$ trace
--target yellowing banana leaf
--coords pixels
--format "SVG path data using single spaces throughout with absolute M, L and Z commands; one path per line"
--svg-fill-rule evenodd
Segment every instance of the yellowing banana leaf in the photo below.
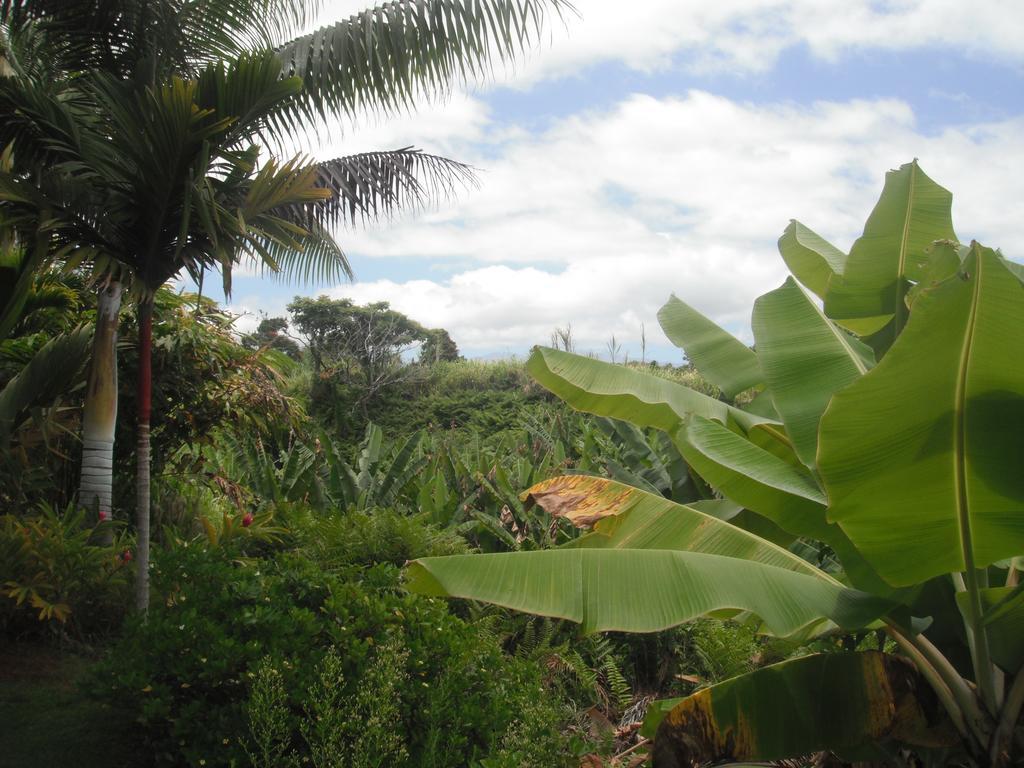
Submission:
M 828 618 L 847 630 L 866 626 L 893 606 L 889 601 L 814 576 L 761 563 L 706 553 L 660 550 L 575 548 L 508 553 L 461 555 L 418 559 L 407 567 L 407 589 L 423 595 L 473 599 L 539 615 L 557 617 L 580 623 L 586 633 L 602 631 L 654 632 L 724 609 L 747 611 L 761 619 L 765 632 L 785 637 Z
M 534 349 L 527 363 L 527 370 L 536 381 L 577 410 L 620 419 L 642 427 L 654 427 L 671 433 L 678 429 L 686 416 L 692 413 L 724 423 L 733 423 L 746 430 L 759 423 L 773 422 L 767 418 L 746 412 L 683 386 L 650 374 L 574 354 L 539 347 Z
M 843 274 L 847 255 L 830 244 L 817 234 L 796 220 L 792 220 L 778 241 L 780 254 L 793 275 L 805 286 L 821 299 L 825 298 L 830 278 L 835 274 Z
M 722 761 L 779 760 L 821 751 L 849 751 L 873 744 L 889 742 L 928 747 L 950 746 L 957 743 L 957 733 L 924 680 L 910 663 L 899 657 L 872 651 L 857 653 L 816 654 L 787 661 L 706 688 L 680 701 L 666 713 L 662 707 L 655 707 L 642 732 L 655 732 L 654 755 L 658 765 L 688 765 Z
M 863 336 L 887 318 L 891 318 L 881 330 L 874 346 L 883 353 L 905 326 L 908 313 L 904 298 L 911 283 L 920 280 L 927 261 L 925 251 L 936 240 L 956 240 L 951 218 L 952 195 L 929 178 L 914 161 L 888 173 L 881 196 L 866 223 L 863 235 L 854 243 L 841 275 L 831 276 L 825 299 L 825 315 Z
M 700 371 L 703 376 L 720 388 L 728 398 L 734 398 L 737 394 L 760 384 L 763 379 L 757 356 L 748 346 L 703 315 L 673 295 L 658 313 L 659 322 L 666 335 L 673 344 L 683 349 L 687 357 Z
M 837 522 L 882 577 L 894 585 L 910 585 L 944 573 L 982 567 L 1024 552 L 1024 473 L 1019 462 L 1024 454 L 1024 287 L 996 253 L 975 244 L 960 274 L 919 295 L 907 327 L 881 363 L 854 384 L 836 394 L 823 417 L 819 437 L 819 471 L 830 498 L 829 520 Z
M 535 485 L 524 494 L 528 502 L 534 502 L 553 515 L 565 517 L 576 523 L 595 524 L 594 531 L 572 542 L 566 546 L 601 549 L 657 549 L 701 552 L 745 559 L 791 570 L 838 583 L 800 557 L 753 534 L 688 506 L 681 505 L 660 496 L 602 478 L 575 475 L 559 477 Z
M 776 410 L 781 417 L 797 455 L 806 466 L 813 468 L 816 462 L 817 440 L 819 421 L 833 394 L 866 373 L 874 364 L 874 355 L 871 349 L 829 320 L 791 277 L 782 286 L 762 296 L 755 302 L 752 323 L 759 358 Z

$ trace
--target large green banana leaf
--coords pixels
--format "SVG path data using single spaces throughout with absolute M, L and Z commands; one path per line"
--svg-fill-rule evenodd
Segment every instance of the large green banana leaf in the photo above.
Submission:
M 688 420 L 685 430 L 679 433 L 680 449 L 688 463 L 714 488 L 727 498 L 768 518 L 793 535 L 822 539 L 828 527 L 825 516 L 825 496 L 807 471 L 793 466 L 716 422 L 694 416 Z
M 835 274 L 842 274 L 848 256 L 830 244 L 817 234 L 796 220 L 792 220 L 778 241 L 780 254 L 793 275 L 805 286 L 821 299 L 825 298 L 830 278 Z
M 611 549 L 657 549 L 701 552 L 745 559 L 791 570 L 838 583 L 800 557 L 753 534 L 689 506 L 680 505 L 663 497 L 603 478 L 573 475 L 554 478 L 535 485 L 524 494 L 528 502 L 536 503 L 553 516 L 566 517 L 578 525 L 594 525 L 594 531 L 571 542 L 568 547 Z
M 721 761 L 770 760 L 798 757 L 818 751 L 849 752 L 878 743 L 891 742 L 930 747 L 956 745 L 957 733 L 914 666 L 900 658 L 871 651 L 859 653 L 817 654 L 787 661 L 708 687 L 678 702 L 666 713 L 656 706 L 643 729 L 648 733 L 656 728 L 654 751 L 656 764 L 687 765 Z
M 585 632 L 611 631 L 652 632 L 666 629 L 698 617 L 727 610 L 747 611 L 761 619 L 767 633 L 785 637 L 828 618 L 847 630 L 866 626 L 893 607 L 887 600 L 835 584 L 822 578 L 766 564 L 705 553 L 662 550 L 574 548 L 523 552 L 432 557 L 413 561 L 407 569 L 407 587 L 418 594 L 476 599 L 529 613 L 566 619 L 581 624 Z
M 603 416 L 621 419 L 642 427 L 655 427 L 671 434 L 679 428 L 684 418 L 691 413 L 726 424 L 735 424 L 745 430 L 761 423 L 773 423 L 770 419 L 746 412 L 683 386 L 651 374 L 569 353 L 539 347 L 534 349 L 527 363 L 527 370 L 533 378 L 575 409 Z
M 822 419 L 819 440 L 819 470 L 830 499 L 829 519 L 837 522 L 885 580 L 896 585 L 910 585 L 944 573 L 980 567 L 1024 553 L 1024 472 L 1020 471 L 1024 448 L 1024 287 L 996 253 L 975 244 L 959 275 L 919 294 L 904 332 L 879 365 L 848 388 L 836 394 Z
M 698 369 L 705 378 L 720 388 L 725 396 L 731 399 L 742 392 L 761 383 L 763 378 L 757 356 L 750 348 L 706 317 L 673 295 L 658 313 L 659 322 L 666 335 L 673 344 L 683 349 L 687 357 Z
M 728 499 L 704 499 L 687 503 L 691 508 L 731 524 L 788 550 L 797 538 L 784 530 L 769 519 L 750 510 L 745 508 L 741 505 Z
M 875 348 L 883 353 L 905 326 L 908 312 L 904 298 L 911 283 L 920 280 L 927 262 L 926 249 L 936 240 L 956 240 L 951 218 L 952 194 L 929 178 L 915 161 L 887 173 L 882 195 L 866 223 L 863 235 L 854 243 L 841 274 L 831 276 L 825 300 L 825 314 L 862 336 L 876 333 Z
M 851 583 L 859 588 L 894 599 L 904 599 L 907 595 L 895 591 L 883 581 L 839 526 L 827 519 L 824 494 L 810 475 L 714 422 L 695 416 L 689 419 L 686 429 L 679 435 L 681 451 L 688 462 L 709 484 L 727 498 L 766 518 L 783 530 L 795 536 L 826 542 L 836 553 Z
M 829 320 L 791 277 L 781 287 L 762 296 L 755 302 L 752 321 L 758 356 L 776 410 L 782 418 L 794 449 L 802 462 L 809 467 L 815 467 L 819 420 L 833 394 L 857 379 L 874 365 L 874 355 L 871 349 Z

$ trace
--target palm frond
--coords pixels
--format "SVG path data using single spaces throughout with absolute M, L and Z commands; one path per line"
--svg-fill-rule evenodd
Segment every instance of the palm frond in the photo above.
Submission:
M 410 107 L 422 97 L 445 94 L 453 83 L 488 75 L 495 57 L 504 62 L 539 41 L 549 9 L 561 16 L 576 11 L 568 0 L 479 0 L 462 3 L 445 0 L 394 0 L 298 38 L 276 50 L 284 65 L 284 74 L 301 77 L 306 87 L 295 104 L 292 127 L 296 127 L 300 119 L 313 120 L 365 110 L 390 112 Z
M 249 264 L 267 274 L 272 274 L 287 282 L 303 284 L 328 284 L 352 279 L 353 274 L 346 255 L 329 232 L 314 224 L 302 239 L 301 247 L 297 248 L 273 239 L 254 236 L 250 246 Z M 230 295 L 230 277 L 226 284 Z
M 394 150 L 351 155 L 320 163 L 318 169 L 318 185 L 331 191 L 332 196 L 324 202 L 307 207 L 304 212 L 325 226 L 347 221 L 354 224 L 357 219 L 374 219 L 392 214 L 400 209 L 419 208 L 437 200 L 453 197 L 459 187 L 475 186 L 477 182 L 473 169 L 468 165 L 440 156 L 425 153 L 411 146 Z
M 5 443 L 33 406 L 48 405 L 78 382 L 89 354 L 92 335 L 92 326 L 81 326 L 72 332 L 56 336 L 40 349 L 20 373 L 8 382 L 0 392 L 0 446 Z
M 309 26 L 323 5 L 323 0 L 161 0 L 157 2 L 140 2 L 136 0 L 0 0 L 0 23 L 14 30 L 35 22 L 44 26 L 51 40 L 50 54 L 64 71 L 103 70 L 120 77 L 162 80 L 174 75 L 194 76 L 203 65 L 216 60 L 232 58 L 252 49 L 269 49 Z

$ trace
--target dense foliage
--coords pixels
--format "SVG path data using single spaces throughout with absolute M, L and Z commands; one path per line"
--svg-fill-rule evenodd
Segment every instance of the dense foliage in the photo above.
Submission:
M 161 550 L 154 566 L 154 588 L 163 598 L 144 620 L 132 620 L 106 665 L 96 669 L 94 686 L 101 695 L 137 710 L 162 763 L 226 765 L 233 759 L 242 763 L 266 734 L 246 714 L 259 690 L 258 678 L 270 663 L 280 679 L 285 728 L 272 738 L 307 757 L 314 747 L 303 737 L 304 730 L 318 723 L 310 716 L 311 690 L 321 683 L 321 665 L 334 663 L 336 679 L 326 679 L 348 700 L 364 695 L 371 710 L 389 706 L 393 714 L 375 727 L 398 740 L 403 758 L 365 755 L 369 765 L 461 766 L 490 756 L 493 765 L 515 765 L 508 752 L 520 731 L 546 755 L 567 754 L 566 743 L 552 726 L 565 717 L 556 700 L 543 695 L 542 668 L 503 654 L 498 638 L 484 625 L 474 625 L 451 615 L 444 605 L 408 596 L 399 587 L 397 566 L 377 559 L 366 538 L 384 540 L 394 549 L 413 556 L 447 550 L 447 545 L 420 547 L 429 531 L 406 531 L 404 551 L 386 514 L 362 521 L 360 534 L 325 535 L 325 522 L 307 521 L 311 530 L 300 538 L 317 539 L 317 546 L 244 558 L 246 540 L 215 549 L 187 543 Z M 343 708 L 331 714 L 343 729 L 366 736 L 373 727 L 373 712 Z M 373 668 L 383 653 L 397 665 L 392 681 L 376 681 Z M 335 532 L 348 527 L 348 520 L 339 518 Z M 385 526 L 375 537 L 367 526 Z
M 757 346 L 752 349 L 673 296 L 658 315 L 666 332 L 732 402 L 624 368 L 552 349 L 535 349 L 528 369 L 544 386 L 581 410 L 663 430 L 690 468 L 719 498 L 677 504 L 661 495 L 600 478 L 560 477 L 531 487 L 527 499 L 593 532 L 549 552 L 426 558 L 410 566 L 410 587 L 423 594 L 471 598 L 577 621 L 587 630 L 657 631 L 704 615 L 745 615 L 770 636 L 800 638 L 882 627 L 893 643 L 857 653 L 792 658 L 654 709 L 647 727 L 658 725 L 654 764 L 669 766 L 722 759 L 775 760 L 828 750 L 859 759 L 896 760 L 904 752 L 927 764 L 1012 765 L 1022 759 L 1020 721 L 1024 700 L 1020 562 L 1024 547 L 1018 418 L 1024 384 L 1024 269 L 990 249 L 956 242 L 950 215 L 952 197 L 913 162 L 889 173 L 880 199 L 848 256 L 795 221 L 780 238 L 779 249 L 795 277 L 756 301 L 752 321 Z M 835 694 L 844 697 L 844 717 L 837 719 L 819 705 Z M 780 710 L 800 716 L 800 727 L 777 727 Z M 823 307 L 796 280 L 823 299 Z M 662 588 L 633 589 L 637 582 Z

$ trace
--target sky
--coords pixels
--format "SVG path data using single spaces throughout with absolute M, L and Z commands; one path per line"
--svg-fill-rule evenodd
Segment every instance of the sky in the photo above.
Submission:
M 641 357 L 641 336 L 646 338 L 646 359 L 678 363 L 683 359 L 658 328 L 656 312 L 673 293 L 749 343 L 752 301 L 782 283 L 787 273 L 775 243 L 790 219 L 797 219 L 845 251 L 855 240 L 881 191 L 886 171 L 917 158 L 925 173 L 954 193 L 953 222 L 960 241 L 977 240 L 1021 261 L 1024 227 L 1024 0 L 633 0 L 575 0 L 579 17 L 549 18 L 543 43 L 486 82 L 469 83 L 411 113 L 380 119 L 365 116 L 330 127 L 319 146 L 305 149 L 322 158 L 411 145 L 473 165 L 480 183 L 428 208 L 337 233 L 357 277 L 351 284 L 295 285 L 250 275 L 236 275 L 231 303 L 242 330 L 256 326 L 259 311 L 280 316 L 296 294 L 386 302 L 426 326 L 446 328 L 467 358 L 523 357 L 534 344 L 549 344 L 553 329 L 571 324 L 577 350 L 607 356 L 611 337 L 632 360 Z M 324 23 L 363 10 L 367 3 L 333 0 Z

